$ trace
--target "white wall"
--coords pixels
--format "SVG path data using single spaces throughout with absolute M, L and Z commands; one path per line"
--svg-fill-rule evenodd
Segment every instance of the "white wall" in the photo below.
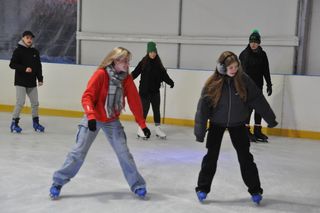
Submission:
M 43 68 L 44 84 L 38 88 L 40 107 L 44 108 L 82 111 L 81 101 L 81 97 L 88 80 L 96 68 L 93 66 L 58 64 L 42 63 Z M 0 70 L 1 74 L 0 87 L 0 104 L 11 105 L 15 105 L 16 100 L 14 82 L 14 73 L 15 71 L 9 68 L 9 61 L 5 60 L 0 60 Z M 26 105 L 30 106 L 29 98 L 26 98 Z
M 320 65 L 319 61 L 320 57 L 319 51 L 320 47 L 319 37 L 320 39 L 320 1 L 318 0 L 313 0 L 312 10 L 312 14 L 310 30 L 310 35 L 308 39 L 308 47 L 307 51 L 306 64 L 307 74 L 312 75 L 320 75 Z
M 146 53 L 146 43 L 151 40 L 157 42 L 160 56 L 165 66 L 171 68 L 210 70 L 214 67 L 216 59 L 222 51 L 230 50 L 238 54 L 248 45 L 248 38 L 253 28 L 258 28 L 262 36 L 262 45 L 269 57 L 271 74 L 293 74 L 294 66 L 295 48 L 298 44 L 296 34 L 296 27 L 298 0 L 230 0 L 226 1 L 222 0 L 182 0 L 181 13 L 181 31 L 179 35 L 179 18 L 180 0 L 165 0 L 161 1 L 153 0 L 122 0 L 111 2 L 103 0 L 78 0 L 81 7 L 78 15 L 80 16 L 79 31 L 76 36 L 79 43 L 80 59 L 81 64 L 98 64 L 101 60 L 101 56 L 105 55 L 105 50 L 118 46 L 125 46 L 132 51 L 134 57 L 131 65 L 135 66 Z
M 273 95 L 266 98 L 274 110 L 279 122 L 278 128 L 300 130 L 305 130 L 319 132 L 320 126 L 320 117 L 318 111 L 320 107 L 320 99 L 315 96 L 315 91 L 320 91 L 320 77 L 297 76 L 287 75 L 272 75 L 273 87 Z M 88 80 L 97 67 L 91 66 L 51 64 L 43 63 L 44 85 L 39 88 L 39 93 L 40 107 L 46 108 L 82 111 L 81 102 L 81 96 L 86 86 Z M 162 99 L 162 107 L 166 101 L 166 118 L 171 118 L 193 120 L 195 115 L 196 107 L 201 90 L 206 80 L 212 73 L 208 71 L 183 70 L 171 69 L 167 71 L 175 83 L 174 89 L 166 88 L 166 100 Z M 15 89 L 13 85 L 13 81 L 14 71 L 8 67 L 9 61 L 4 60 L 0 60 L 0 70 L 1 74 L 0 87 L 0 104 L 11 105 L 15 105 Z M 124 114 L 132 114 L 128 108 Z M 161 91 L 163 98 L 164 87 Z M 139 79 L 136 79 L 136 85 L 138 83 Z M 28 102 L 26 106 L 31 106 Z

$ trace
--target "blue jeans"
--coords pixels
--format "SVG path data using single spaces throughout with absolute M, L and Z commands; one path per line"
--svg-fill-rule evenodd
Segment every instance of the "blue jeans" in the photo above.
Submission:
M 54 173 L 53 178 L 53 184 L 62 186 L 68 182 L 75 176 L 81 167 L 84 161 L 90 147 L 97 135 L 100 129 L 102 129 L 107 139 L 110 143 L 112 147 L 116 154 L 125 177 L 130 187 L 131 191 L 135 192 L 135 190 L 146 186 L 145 181 L 139 173 L 135 164 L 133 157 L 128 148 L 127 143 L 126 136 L 122 125 L 119 120 L 117 120 L 110 122 L 97 122 L 97 130 L 93 132 L 88 129 L 87 124 L 87 118 L 83 118 L 80 125 L 76 140 L 76 143 L 68 154 L 66 159 L 63 165 L 59 170 Z

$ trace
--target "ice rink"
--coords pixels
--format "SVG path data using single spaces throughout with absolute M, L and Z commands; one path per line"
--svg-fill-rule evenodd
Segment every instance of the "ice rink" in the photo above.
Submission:
M 160 140 L 154 136 L 154 125 L 148 124 L 153 134 L 149 141 L 137 140 L 136 135 L 137 125 L 133 122 L 123 122 L 127 136 L 129 148 L 135 159 L 138 169 L 147 182 L 148 195 L 146 200 L 141 200 L 132 194 L 122 174 L 119 164 L 113 151 L 101 132 L 92 146 L 84 164 L 80 171 L 74 179 L 62 188 L 61 199 L 54 201 L 50 200 L 48 195 L 53 172 L 61 166 L 67 154 L 75 142 L 77 127 L 80 118 L 72 118 L 41 116 L 40 121 L 46 128 L 45 133 L 37 133 L 33 131 L 31 124 L 31 115 L 22 114 L 20 125 L 24 131 L 20 134 L 13 134 L 8 130 L 12 114 L 0 112 L 0 213 L 45 213 L 49 212 L 60 213 L 79 213 L 83 212 L 94 213 L 106 212 L 111 213 L 117 212 L 122 213 L 189 213 L 216 212 L 230 213 L 269 212 L 320 213 L 320 141 L 302 139 L 271 136 L 269 144 L 255 143 L 251 144 L 251 151 L 255 158 L 259 171 L 264 193 L 264 198 L 260 206 L 254 205 L 241 178 L 235 151 L 232 146 L 227 131 L 224 137 L 219 159 L 217 172 L 213 183 L 212 190 L 204 204 L 199 203 L 194 192 L 202 158 L 206 151 L 205 144 L 195 142 L 195 138 L 191 127 L 163 125 L 163 129 L 167 134 L 167 140 Z

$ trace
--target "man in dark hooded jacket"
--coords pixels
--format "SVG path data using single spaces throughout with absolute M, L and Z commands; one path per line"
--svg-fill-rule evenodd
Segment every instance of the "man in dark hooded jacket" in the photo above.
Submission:
M 272 86 L 269 68 L 268 58 L 265 52 L 260 45 L 261 41 L 261 37 L 258 31 L 254 30 L 249 38 L 249 43 L 245 49 L 241 53 L 239 57 L 243 69 L 251 78 L 256 84 L 258 88 L 262 91 L 263 87 L 263 79 L 265 79 L 267 86 L 267 93 L 269 97 L 272 93 Z M 251 133 L 250 128 L 250 118 L 253 110 L 251 110 L 250 114 L 247 120 L 247 125 L 249 137 L 251 142 L 261 141 L 262 142 L 267 142 L 268 137 L 261 132 L 261 119 L 262 121 L 261 115 L 255 112 L 254 117 L 255 124 L 254 125 L 254 134 Z

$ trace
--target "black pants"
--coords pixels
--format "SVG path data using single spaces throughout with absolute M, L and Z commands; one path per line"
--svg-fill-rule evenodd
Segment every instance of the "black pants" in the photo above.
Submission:
M 252 154 L 250 152 L 250 144 L 246 128 L 243 124 L 242 126 L 232 127 L 228 128 L 231 139 L 233 145 L 236 150 L 240 167 L 242 178 L 247 187 L 250 194 L 258 193 L 262 194 L 263 190 L 260 185 L 258 170 L 254 162 Z M 208 152 L 203 158 L 201 168 L 198 179 L 198 186 L 196 187 L 196 191 L 202 191 L 208 193 L 210 192 L 212 181 L 216 171 L 219 154 L 222 140 L 226 127 L 211 126 L 208 133 L 207 140 L 207 146 Z
M 262 120 L 262 118 L 260 114 L 258 114 L 255 110 L 254 112 L 254 122 L 255 122 L 254 124 L 260 125 Z M 252 116 L 253 109 L 249 109 L 249 115 L 246 121 L 246 124 L 250 124 L 251 114 Z M 258 87 L 262 93 L 262 86 L 258 86 Z
M 140 97 L 142 102 L 144 118 L 146 119 L 148 114 L 149 109 L 151 104 L 153 112 L 154 123 L 156 124 L 160 124 L 160 92 L 156 92 L 158 93 L 140 94 Z
M 262 119 L 261 115 L 256 112 L 254 112 L 254 121 L 255 123 L 253 124 L 257 124 L 260 125 L 262 120 Z M 249 112 L 249 116 L 246 122 L 246 124 L 250 124 L 250 121 L 251 115 L 253 111 L 253 109 L 250 109 Z

